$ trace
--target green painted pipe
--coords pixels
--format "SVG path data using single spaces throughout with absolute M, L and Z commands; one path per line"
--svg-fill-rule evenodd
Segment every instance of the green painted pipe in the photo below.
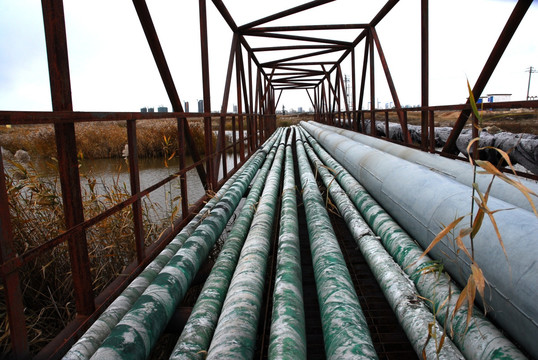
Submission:
M 219 190 L 206 204 L 200 211 L 141 273 L 127 287 L 108 307 L 90 327 L 84 334 L 71 348 L 62 359 L 69 360 L 79 360 L 88 359 L 92 356 L 103 341 L 149 285 L 177 251 L 194 231 L 205 217 L 224 195 L 228 189 L 237 179 L 244 169 L 246 169 L 252 160 L 252 156 Z
M 282 200 L 280 220 L 280 229 L 277 254 L 277 261 L 273 299 L 272 317 L 269 348 L 269 359 L 306 359 L 306 347 L 305 320 L 303 298 L 301 263 L 299 239 L 299 228 L 297 210 L 296 190 L 292 148 L 293 142 L 293 132 L 289 136 L 286 146 L 286 156 L 283 183 Z
M 441 339 L 444 330 L 437 322 L 434 316 L 418 295 L 415 286 L 398 265 L 387 252 L 361 216 L 345 192 L 340 186 L 333 175 L 325 166 L 308 143 L 303 139 L 305 149 L 311 161 L 315 166 L 333 201 L 341 214 L 374 275 L 384 294 L 418 356 L 422 356 L 423 351 L 428 359 L 464 359 L 463 355 L 448 338 L 439 352 L 434 340 L 428 341 L 431 322 L 435 324 L 431 329 L 435 339 Z
M 269 174 L 254 218 L 229 287 L 219 320 L 208 351 L 207 359 L 251 359 L 255 349 L 258 324 L 265 282 L 267 259 L 270 249 L 275 210 L 279 194 L 282 163 L 285 144 L 283 136 Z
M 328 359 L 377 359 L 366 322 L 348 270 L 329 219 L 325 206 L 306 156 L 302 141 L 299 138 L 296 142 L 297 157 L 303 195 L 303 201 L 306 213 L 307 224 L 313 261 L 316 285 L 319 301 L 326 355 Z
M 277 148 L 273 147 L 267 156 L 263 166 L 256 177 L 238 217 L 229 233 L 209 276 L 206 281 L 187 322 L 170 357 L 174 360 L 183 359 L 205 359 L 228 289 L 234 271 L 242 248 L 253 218 L 259 199 L 264 187 L 267 176 L 276 153 Z
M 450 327 L 450 319 L 446 323 L 446 313 L 452 314 L 455 304 L 460 293 L 457 285 L 451 281 L 448 274 L 428 271 L 439 266 L 427 255 L 420 259 L 423 250 L 392 218 L 369 194 L 348 171 L 332 158 L 311 135 L 307 135 L 308 140 L 324 163 L 335 172 L 338 181 L 374 232 L 380 237 L 384 246 L 394 259 L 413 281 L 421 295 L 430 300 L 428 304 L 435 314 L 438 321 L 446 327 Z M 470 325 L 466 331 L 466 322 L 467 312 L 465 307 L 457 312 L 453 323 L 454 335 L 452 339 L 467 359 L 522 359 L 526 358 L 517 347 L 506 338 L 493 324 L 482 315 L 480 309 L 474 308 Z M 450 295 L 450 299 L 441 310 L 442 305 Z
M 181 301 L 193 278 L 226 225 L 228 221 L 264 159 L 267 151 L 267 146 L 253 156 L 253 160 L 230 187 L 221 200 L 217 203 L 198 227 L 186 241 L 178 252 L 162 270 L 130 309 L 95 353 L 92 359 L 118 359 L 122 358 L 137 359 L 144 359 L 148 357 L 152 348 L 170 319 L 177 305 Z M 277 141 L 278 134 L 270 142 Z

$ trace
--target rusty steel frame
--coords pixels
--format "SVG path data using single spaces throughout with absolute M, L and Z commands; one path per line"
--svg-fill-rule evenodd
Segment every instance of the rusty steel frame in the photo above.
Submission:
M 478 99 L 485 87 L 508 45 L 512 37 L 533 1 L 531 0 L 518 0 L 518 1 L 507 22 L 501 33 L 472 90 L 474 98 Z M 456 140 L 468 119 L 470 114 L 470 110 L 463 110 L 454 125 L 453 130 L 449 136 L 443 149 L 444 152 L 453 153 L 456 148 Z M 469 100 L 466 101 L 469 105 Z
M 53 112 L 0 111 L 0 124 L 54 124 L 66 227 L 64 233 L 22 254 L 17 254 L 14 247 L 3 166 L 0 160 L 0 274 L 3 281 L 11 333 L 11 343 L 14 356 L 21 359 L 30 357 L 23 308 L 19 270 L 25 264 L 67 241 L 71 259 L 77 316 L 57 337 L 38 354 L 37 358 L 58 358 L 99 314 L 172 238 L 202 205 L 205 197 L 190 206 L 187 188 L 186 172 L 195 168 L 206 190 L 215 190 L 276 130 L 276 112 L 283 90 L 305 90 L 313 107 L 314 120 L 365 132 L 365 118 L 371 119 L 371 135 L 375 135 L 376 112 L 384 115 L 384 124 L 388 127 L 389 113 L 396 113 L 405 135 L 405 145 L 413 148 L 407 127 L 407 115 L 409 111 L 421 112 L 421 149 L 452 157 L 456 139 L 472 111 L 469 104 L 446 106 L 429 106 L 429 49 L 428 0 L 421 0 L 421 108 L 402 109 L 376 27 L 400 0 L 388 0 L 369 23 L 317 25 L 260 26 L 329 3 L 335 0 L 315 0 L 238 26 L 222 0 L 211 0 L 233 33 L 220 115 L 211 116 L 209 53 L 206 11 L 206 0 L 199 0 L 200 35 L 204 109 L 205 157 L 200 156 L 193 139 L 189 119 L 200 115 L 185 113 L 145 0 L 132 1 L 174 112 L 163 114 L 146 114 L 135 112 L 74 112 L 72 107 L 69 68 L 62 1 L 42 0 Z M 84 219 L 75 145 L 75 122 L 100 122 L 126 120 L 128 138 L 131 197 L 91 219 Z M 115 280 L 100 294 L 94 296 L 85 235 L 85 230 L 128 206 L 132 206 L 135 237 L 136 257 L 121 276 Z M 144 190 L 140 189 L 136 136 L 137 120 L 158 118 L 177 118 L 179 168 L 177 172 Z M 181 217 L 152 245 L 145 247 L 141 203 L 142 197 L 179 176 L 181 189 Z M 532 1 L 519 0 L 505 26 L 473 89 L 475 98 L 480 95 Z M 434 147 L 434 121 L 435 111 L 457 110 L 461 113 L 444 149 L 438 152 Z M 376 50 L 396 108 L 378 111 L 375 107 L 376 70 L 373 65 Z M 296 35 L 289 32 L 307 32 L 321 30 L 359 30 L 354 41 Z M 228 114 L 227 109 L 234 65 L 238 114 Z M 538 107 L 538 100 L 490 104 L 492 108 Z M 351 94 L 347 92 L 342 73 L 342 64 L 346 59 L 351 63 Z M 252 37 L 269 38 L 275 40 L 275 46 L 251 47 L 248 40 Z M 364 47 L 360 80 L 356 79 L 356 48 L 363 41 Z M 224 140 L 225 125 L 228 120 L 232 126 L 232 144 L 226 146 Z M 218 136 L 215 150 L 212 144 L 212 121 L 218 121 Z M 367 79 L 369 84 L 371 109 L 363 109 Z M 261 63 L 256 56 L 261 52 L 276 55 L 274 59 Z M 228 171 L 225 155 L 227 150 L 232 150 L 234 167 Z M 195 164 L 185 166 L 185 148 L 191 152 Z M 295 56 L 278 57 L 283 51 L 305 51 Z M 317 61 L 314 57 L 335 55 L 338 59 Z M 223 177 L 219 182 L 218 176 L 221 160 Z M 246 70 L 243 53 L 247 55 Z M 242 131 L 246 124 L 247 137 Z M 351 96 L 351 109 L 347 100 Z
M 50 85 L 53 111 L 73 111 L 71 89 L 63 5 L 62 1 L 43 0 L 42 5 L 49 70 Z M 68 229 L 84 222 L 84 216 L 76 147 L 74 123 L 54 124 L 59 173 L 64 211 L 65 225 Z M 85 231 L 80 230 L 71 234 L 67 240 L 70 258 L 76 310 L 81 316 L 87 316 L 94 312 L 93 293 L 88 250 Z

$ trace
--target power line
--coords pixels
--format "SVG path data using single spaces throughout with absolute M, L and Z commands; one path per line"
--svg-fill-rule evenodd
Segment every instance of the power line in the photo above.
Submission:
M 531 75 L 538 72 L 536 69 L 531 66 L 524 71 L 529 73 L 528 87 L 527 94 L 527 95 L 526 99 L 529 100 L 529 93 L 530 89 Z

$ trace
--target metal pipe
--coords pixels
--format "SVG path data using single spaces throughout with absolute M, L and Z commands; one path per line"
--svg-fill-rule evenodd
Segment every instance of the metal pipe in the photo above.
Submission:
M 229 233 L 209 276 L 206 281 L 189 318 L 181 334 L 169 359 L 204 359 L 210 344 L 228 289 L 230 282 L 238 261 L 239 256 L 249 229 L 270 168 L 277 149 L 273 147 L 267 156 L 263 166 L 256 177 L 238 217 L 235 221 L 233 227 Z
M 89 359 L 95 352 L 103 341 L 140 296 L 146 289 L 172 257 L 181 247 L 185 241 L 194 231 L 215 205 L 221 200 L 228 189 L 237 179 L 244 169 L 248 167 L 253 158 L 250 158 L 219 190 L 206 204 L 202 209 L 161 252 L 133 281 L 100 316 L 76 343 L 72 346 L 63 359 Z
M 303 139 L 305 149 L 338 209 L 354 238 L 390 305 L 412 345 L 417 355 L 430 359 L 464 359 L 463 355 L 450 340 L 446 339 L 444 344 L 438 352 L 436 341 L 428 341 L 431 335 L 434 339 L 441 339 L 443 332 L 443 327 L 439 325 L 432 313 L 418 295 L 414 284 L 387 252 L 360 214 L 340 185 L 314 152 L 310 145 Z M 430 323 L 434 324 L 430 329 Z
M 303 127 L 327 149 L 376 199 L 382 207 L 416 239 L 426 248 L 440 229 L 440 224 L 447 224 L 454 220 L 454 213 L 464 214 L 469 212 L 462 204 L 468 205 L 471 193 L 468 187 L 416 165 L 357 143 L 342 136 L 302 123 Z M 518 259 L 517 263 L 510 263 L 510 269 L 503 253 L 497 244 L 487 244 L 488 239 L 496 241 L 496 235 L 490 224 L 484 223 L 480 232 L 475 238 L 475 257 L 490 285 L 486 293 L 487 304 L 496 309 L 489 314 L 521 344 L 532 354 L 535 350 L 531 334 L 536 333 L 536 308 L 532 299 L 537 295 L 535 261 L 538 250 L 532 243 L 538 223 L 532 213 L 518 208 L 511 211 L 496 214 L 496 222 L 503 233 L 508 259 Z M 414 248 L 412 239 L 404 236 L 400 229 L 388 225 L 389 216 L 382 216 L 372 210 L 373 202 L 362 198 L 363 205 L 358 206 L 366 220 L 375 222 L 371 226 L 382 238 L 386 248 L 396 260 L 405 259 L 401 266 L 411 275 L 421 294 L 440 305 L 448 296 L 451 286 L 446 277 L 438 277 L 437 283 L 424 281 L 429 275 L 423 270 L 433 266 L 434 262 L 425 258 L 413 265 L 423 251 L 419 248 Z M 466 310 L 461 309 L 452 324 L 457 335 L 453 339 L 465 356 L 471 358 L 488 358 L 500 353 L 507 353 L 516 358 L 524 357 L 505 337 L 474 310 L 472 324 L 466 332 Z M 469 274 L 469 265 L 457 252 L 450 242 L 445 240 L 437 245 L 431 253 L 432 258 L 444 260 L 444 267 L 459 284 L 465 283 Z M 488 204 L 492 209 L 509 207 L 506 203 L 490 196 Z M 458 293 L 453 291 L 449 307 L 454 306 Z M 438 319 L 443 323 L 445 314 L 437 313 Z M 443 287 L 447 289 L 446 296 L 438 295 L 443 291 Z M 512 284 L 517 284 L 518 291 L 514 290 Z M 414 252 L 414 259 L 407 252 Z M 345 189 L 350 192 L 362 190 Z
M 268 255 L 270 250 L 275 210 L 279 194 L 280 182 L 285 140 L 284 135 L 281 140 L 269 174 L 251 226 L 240 255 L 239 260 L 231 281 L 222 309 L 207 355 L 207 359 L 251 359 L 255 350 L 258 322 L 263 299 L 262 298 L 265 282 Z
M 308 230 L 314 269 L 315 280 L 319 300 L 322 326 L 327 359 L 358 358 L 376 359 L 377 358 L 364 315 L 360 306 L 356 292 L 336 237 L 331 225 L 322 197 L 311 169 L 301 140 L 297 138 L 296 149 Z
M 474 180 L 472 168 L 468 163 L 456 161 L 434 154 L 429 153 L 399 145 L 393 143 L 343 129 L 332 127 L 322 124 L 310 122 L 310 124 L 326 129 L 382 151 L 426 167 L 449 177 L 459 182 L 468 186 L 472 186 L 473 182 L 477 183 L 482 192 L 487 188 L 491 180 L 491 175 L 477 173 Z M 533 211 L 532 207 L 526 197 L 519 191 L 512 186 L 498 178 L 493 184 L 490 191 L 491 195 L 501 200 L 529 211 Z M 512 177 L 538 195 L 538 183 L 521 178 Z
M 277 265 L 273 298 L 273 305 L 269 349 L 269 359 L 281 359 L 292 356 L 297 360 L 306 359 L 306 337 L 302 282 L 301 261 L 299 239 L 299 231 L 295 179 L 292 148 L 295 130 L 293 128 L 286 145 L 286 154 L 283 184 L 282 199 L 277 257 Z
M 221 233 L 260 166 L 265 158 L 268 147 L 277 140 L 275 136 L 269 144 L 254 155 L 251 163 L 241 174 L 198 227 L 152 282 L 112 331 L 92 357 L 94 359 L 118 359 L 126 357 L 133 359 L 141 359 L 146 358 L 170 319 L 177 305 L 183 297 L 196 273 Z
M 305 135 L 313 147 L 324 161 L 336 174 L 337 181 L 344 189 L 374 231 L 380 238 L 385 248 L 405 272 L 414 282 L 421 295 L 431 301 L 428 305 L 435 309 L 437 319 L 447 328 L 446 311 L 441 310 L 446 299 L 450 297 L 450 301 L 446 302 L 448 313 L 452 313 L 460 291 L 447 275 L 424 270 L 436 263 L 427 255 L 421 259 L 422 249 L 390 216 L 368 193 L 350 173 L 331 157 L 310 135 Z M 465 332 L 466 311 L 459 311 L 456 315 L 454 322 L 465 336 L 455 336 L 454 341 L 468 359 L 484 359 L 491 358 L 498 353 L 507 354 L 515 359 L 524 357 L 516 347 L 510 342 L 486 319 L 485 319 L 476 308 L 473 312 L 471 323 L 476 325 Z

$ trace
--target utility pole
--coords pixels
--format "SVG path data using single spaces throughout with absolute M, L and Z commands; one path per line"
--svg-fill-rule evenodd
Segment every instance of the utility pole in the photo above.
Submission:
M 529 68 L 524 71 L 529 73 L 528 87 L 526 100 L 529 100 L 530 85 L 531 81 L 531 75 L 538 72 L 536 69 L 531 66 Z

